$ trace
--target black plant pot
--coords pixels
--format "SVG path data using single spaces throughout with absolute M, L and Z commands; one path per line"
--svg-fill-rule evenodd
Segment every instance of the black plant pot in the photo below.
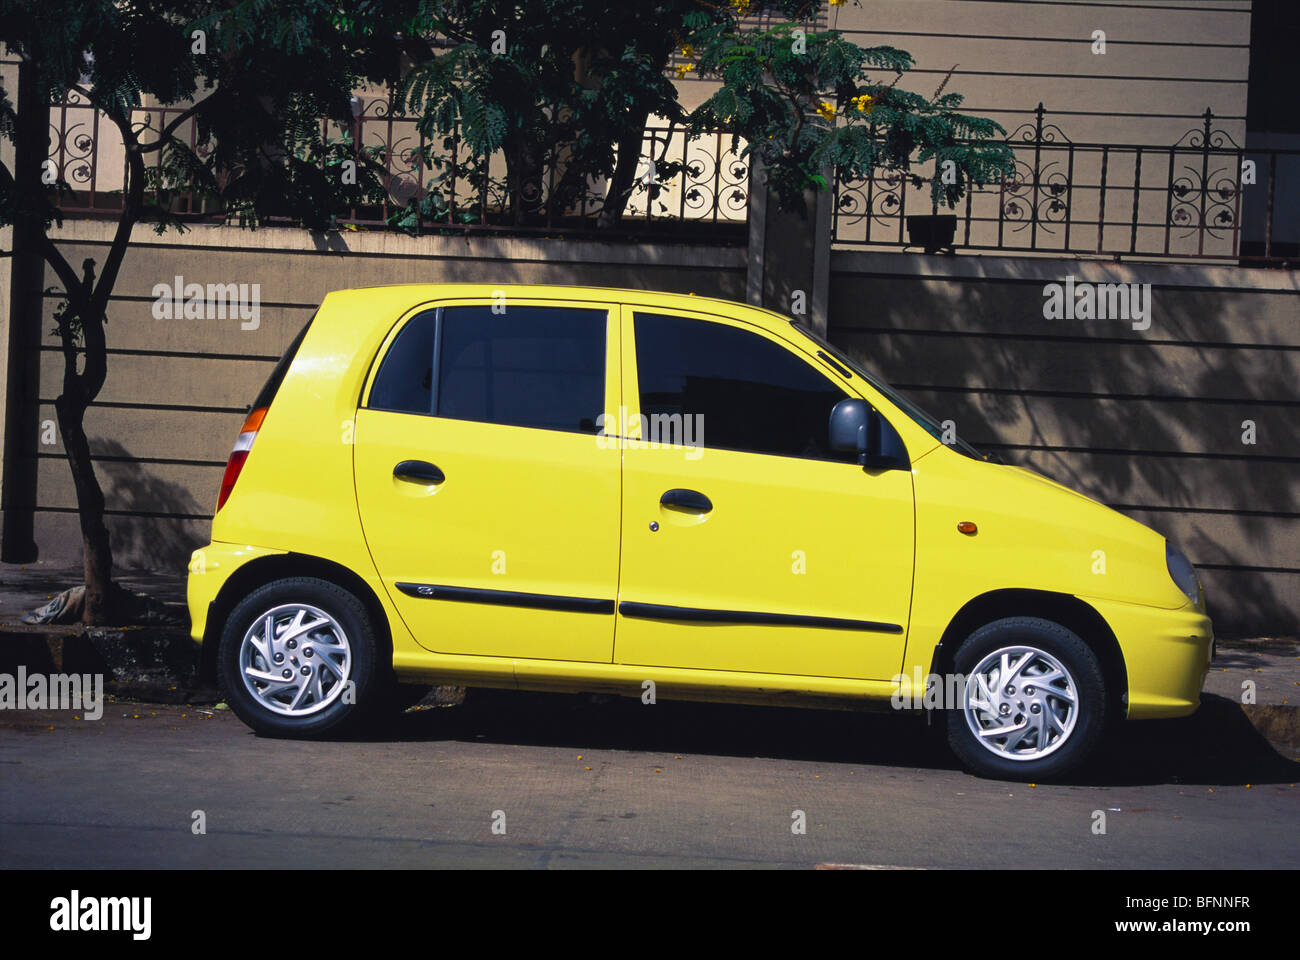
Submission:
M 918 215 L 906 217 L 906 222 L 910 246 L 922 246 L 927 254 L 933 254 L 943 250 L 954 253 L 954 241 L 957 223 L 957 215 L 939 215 Z

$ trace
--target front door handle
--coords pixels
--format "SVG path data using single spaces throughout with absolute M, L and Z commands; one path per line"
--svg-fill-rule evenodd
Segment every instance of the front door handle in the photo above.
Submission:
M 675 488 L 665 492 L 660 499 L 661 505 L 666 506 L 677 507 L 699 513 L 705 513 L 713 510 L 713 505 L 709 498 L 700 492 L 688 489 Z
M 445 475 L 441 469 L 429 462 L 417 460 L 408 460 L 398 463 L 393 470 L 393 475 L 396 479 L 419 483 L 432 484 L 438 484 L 445 481 Z

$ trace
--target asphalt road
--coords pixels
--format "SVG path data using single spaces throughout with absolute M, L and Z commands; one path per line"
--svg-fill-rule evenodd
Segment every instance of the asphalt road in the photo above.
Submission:
M 1300 762 L 1279 756 L 1228 701 L 1210 696 L 1192 719 L 1124 725 L 1106 746 L 1104 756 L 1068 783 L 1028 785 L 978 779 L 961 771 L 919 721 L 905 717 L 714 705 L 590 701 L 585 698 L 472 691 L 466 705 L 407 713 L 381 740 L 311 743 L 258 739 L 227 711 L 206 717 L 197 708 L 109 703 L 101 721 L 76 720 L 70 713 L 7 711 L 0 715 L 0 867 L 154 867 L 805 868 L 827 863 L 903 867 L 1115 868 L 1300 867 Z M 796 809 L 806 814 L 806 834 L 791 831 Z M 1105 812 L 1105 834 L 1094 833 L 1095 811 Z M 203 811 L 206 833 L 194 833 L 195 811 Z

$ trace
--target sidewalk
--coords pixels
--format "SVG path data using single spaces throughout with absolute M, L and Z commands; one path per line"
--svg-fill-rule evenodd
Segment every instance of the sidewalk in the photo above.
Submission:
M 23 614 L 40 606 L 62 590 L 81 582 L 81 570 L 78 566 L 36 563 L 27 565 L 0 564 L 0 672 L 11 671 L 18 662 L 62 671 L 65 664 L 90 664 L 79 669 L 107 669 L 115 679 L 110 685 L 118 695 L 175 702 L 195 702 L 211 698 L 214 692 L 196 688 L 193 664 L 196 650 L 185 627 L 138 627 L 85 629 L 77 625 L 29 626 L 20 622 Z M 1237 704 L 1255 727 L 1287 756 L 1300 756 L 1300 637 L 1220 640 L 1203 692 Z M 168 572 L 118 571 L 119 584 L 161 600 L 186 623 L 185 590 L 187 570 Z M 1254 682 L 1254 703 L 1243 703 L 1243 682 Z

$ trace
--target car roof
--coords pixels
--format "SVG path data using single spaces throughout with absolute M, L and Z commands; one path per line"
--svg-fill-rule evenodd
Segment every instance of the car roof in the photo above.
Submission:
M 435 300 L 493 298 L 499 291 L 523 299 L 570 299 L 614 303 L 630 303 L 720 314 L 746 320 L 773 331 L 788 333 L 792 319 L 765 308 L 720 298 L 653 290 L 583 285 L 498 283 L 428 283 L 380 285 L 332 291 L 324 302 L 334 307 L 337 301 L 362 299 L 372 306 L 383 306 L 375 312 L 392 322 L 394 309 L 400 314 L 421 303 Z

